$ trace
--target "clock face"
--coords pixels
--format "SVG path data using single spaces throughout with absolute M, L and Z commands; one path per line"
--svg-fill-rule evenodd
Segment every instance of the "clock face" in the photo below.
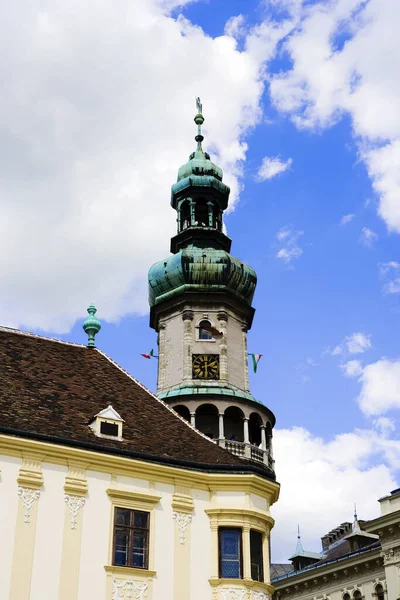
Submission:
M 220 376 L 219 371 L 219 354 L 192 354 L 192 375 L 193 379 L 218 380 Z

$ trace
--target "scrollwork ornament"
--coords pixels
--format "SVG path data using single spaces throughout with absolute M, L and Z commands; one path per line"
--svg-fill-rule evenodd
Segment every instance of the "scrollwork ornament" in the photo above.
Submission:
M 112 600 L 122 600 L 126 599 L 139 600 L 144 600 L 147 594 L 148 584 L 144 582 L 140 583 L 130 580 L 119 581 L 113 578 L 112 581 L 113 589 Z
M 20 487 L 18 490 L 18 495 L 21 499 L 25 510 L 24 517 L 24 523 L 30 523 L 30 513 L 33 505 L 35 501 L 39 499 L 40 495 L 40 491 L 35 489 L 29 488 L 24 488 Z
M 271 597 L 266 593 L 262 591 L 252 591 L 252 600 L 271 600 Z
M 219 593 L 221 600 L 244 600 L 245 596 L 247 592 L 246 588 L 219 588 Z
M 390 548 L 389 550 L 383 551 L 381 553 L 381 557 L 382 557 L 384 561 L 384 565 L 394 564 L 395 563 L 400 562 L 400 548 Z
M 64 500 L 71 514 L 71 529 L 76 529 L 77 519 L 80 509 L 84 506 L 85 502 L 85 497 L 77 496 L 66 494 Z
M 173 518 L 178 526 L 180 538 L 180 544 L 184 545 L 186 540 L 185 536 L 187 527 L 192 521 L 192 515 L 187 513 L 178 512 L 174 511 L 173 514 Z

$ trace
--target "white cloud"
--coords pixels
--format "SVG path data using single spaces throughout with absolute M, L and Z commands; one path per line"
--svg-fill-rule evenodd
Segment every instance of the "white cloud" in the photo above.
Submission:
M 372 347 L 371 339 L 371 335 L 367 335 L 361 332 L 357 332 L 345 337 L 345 343 L 347 350 L 350 354 L 358 354 L 364 352 Z
M 237 39 L 244 36 L 246 33 L 246 18 L 242 13 L 236 16 L 230 17 L 225 25 L 224 32 L 225 35 L 233 37 Z
M 272 178 L 286 171 L 292 164 L 292 159 L 290 158 L 285 161 L 281 160 L 278 156 L 276 157 L 264 157 L 261 165 L 258 171 L 257 176 L 258 181 L 264 181 Z
M 373 423 L 376 428 L 380 431 L 382 435 L 386 437 L 391 433 L 396 431 L 396 426 L 394 420 L 390 418 L 386 417 L 377 417 L 379 418 L 375 419 Z
M 340 366 L 345 376 L 350 377 L 357 377 L 361 375 L 363 370 L 362 363 L 358 360 L 354 359 L 349 361 Z
M 390 262 L 382 264 L 380 270 L 381 274 L 385 281 L 383 288 L 383 292 L 386 294 L 400 294 L 400 264 L 395 261 L 390 261 Z
M 279 249 L 276 255 L 279 259 L 283 260 L 285 263 L 289 263 L 293 260 L 299 258 L 303 254 L 303 250 L 299 245 L 298 239 L 302 236 L 304 232 L 300 230 L 295 230 L 288 226 L 284 226 L 276 235 L 277 240 L 284 246 Z
M 372 347 L 371 335 L 360 332 L 355 332 L 354 334 L 348 335 L 336 346 L 332 350 L 328 349 L 327 352 L 329 352 L 332 356 L 345 355 L 361 354 L 368 350 Z
M 400 79 L 398 75 L 400 68 L 400 50 L 397 25 L 400 20 L 400 3 L 395 0 L 333 0 L 329 2 L 320 1 L 302 8 L 300 3 L 294 3 L 293 14 L 299 18 L 285 45 L 293 64 L 291 69 L 273 77 L 271 81 L 271 97 L 278 109 L 289 114 L 297 126 L 316 130 L 330 126 L 346 114 L 350 116 L 355 141 L 359 149 L 360 157 L 366 165 L 373 187 L 379 198 L 378 212 L 391 230 L 400 232 Z M 348 39 L 342 43 L 343 35 Z
M 352 506 L 356 502 L 360 518 L 369 519 L 379 516 L 378 498 L 388 493 L 397 486 L 393 473 L 398 467 L 400 456 L 400 442 L 388 439 L 374 430 L 357 430 L 353 432 L 339 434 L 329 441 L 314 436 L 303 428 L 295 427 L 291 429 L 275 430 L 274 443 L 277 477 L 282 486 L 279 502 L 271 508 L 276 524 L 272 532 L 272 549 L 274 562 L 285 562 L 295 549 L 297 523 L 301 526 L 303 546 L 308 550 L 320 551 L 320 537 L 342 522 L 352 520 Z M 304 484 L 311 481 L 312 485 Z
M 373 244 L 378 238 L 377 234 L 367 227 L 363 227 L 362 232 L 360 238 L 360 243 L 367 247 L 372 247 Z
M 345 225 L 349 223 L 354 219 L 356 215 L 352 213 L 350 213 L 343 216 L 340 221 L 340 225 Z
M 342 354 L 343 352 L 343 347 L 339 345 L 335 347 L 334 347 L 332 351 L 331 352 L 332 356 L 336 356 Z
M 384 414 L 391 410 L 400 408 L 400 360 L 390 360 L 386 358 L 382 358 L 376 362 L 368 365 L 364 367 L 360 380 L 362 387 L 358 398 L 358 402 L 363 413 L 368 416 L 376 416 Z
M 205 118 L 205 147 L 225 170 L 225 180 L 232 188 L 231 205 L 238 199 L 242 164 L 248 150 L 243 135 L 261 119 L 260 100 L 263 92 L 262 63 L 272 56 L 283 31 L 277 26 L 264 24 L 249 35 L 247 50 L 238 52 L 234 38 L 223 35 L 213 39 L 184 18 L 171 18 L 167 11 L 186 3 L 180 0 L 97 1 L 95 14 L 88 2 L 47 0 L 39 4 L 24 1 L 7 6 L 7 18 L 0 19 L 0 68 L 3 86 L 0 116 L 0 199 L 2 218 L 0 224 L 0 320 L 2 324 L 66 331 L 85 310 L 89 302 L 95 302 L 101 319 L 115 320 L 127 313 L 147 311 L 146 280 L 148 266 L 168 254 L 168 238 L 175 233 L 175 215 L 169 204 L 170 185 L 176 180 L 177 170 L 195 147 L 194 96 L 202 96 Z

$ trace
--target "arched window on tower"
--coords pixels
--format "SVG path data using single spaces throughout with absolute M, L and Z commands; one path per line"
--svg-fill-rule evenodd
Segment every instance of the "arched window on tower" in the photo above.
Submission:
M 205 227 L 209 226 L 209 221 L 208 206 L 207 202 L 203 199 L 197 199 L 195 202 L 195 225 Z
M 211 330 L 210 329 L 212 326 L 210 321 L 208 320 L 202 320 L 199 324 L 199 340 L 213 340 L 214 338 Z
M 182 231 L 189 227 L 191 223 L 190 208 L 190 203 L 188 199 L 181 204 L 180 209 L 180 230 Z
M 178 405 L 173 407 L 173 409 L 182 417 L 187 421 L 190 422 L 190 412 L 188 408 L 186 406 L 182 405 Z
M 379 600 L 384 600 L 384 592 L 383 587 L 381 584 L 377 584 L 379 585 L 376 585 L 375 590 L 376 599 Z
M 354 591 L 353 595 L 353 599 L 356 600 L 360 600 L 362 599 L 362 595 L 360 591 L 359 590 L 355 590 L 357 591 Z
M 350 594 L 346 593 L 345 593 L 342 598 L 342 600 L 351 600 L 350 598 Z

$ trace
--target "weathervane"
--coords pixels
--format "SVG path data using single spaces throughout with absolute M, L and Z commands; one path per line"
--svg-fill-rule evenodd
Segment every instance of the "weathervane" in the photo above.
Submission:
M 200 98 L 201 97 L 196 97 L 196 107 L 198 112 L 197 113 L 194 119 L 194 120 L 198 127 L 198 133 L 195 138 L 195 139 L 197 143 L 197 151 L 202 151 L 202 149 L 201 142 L 202 142 L 204 138 L 201 132 L 201 126 L 204 122 L 204 118 L 202 112 L 202 104 Z

